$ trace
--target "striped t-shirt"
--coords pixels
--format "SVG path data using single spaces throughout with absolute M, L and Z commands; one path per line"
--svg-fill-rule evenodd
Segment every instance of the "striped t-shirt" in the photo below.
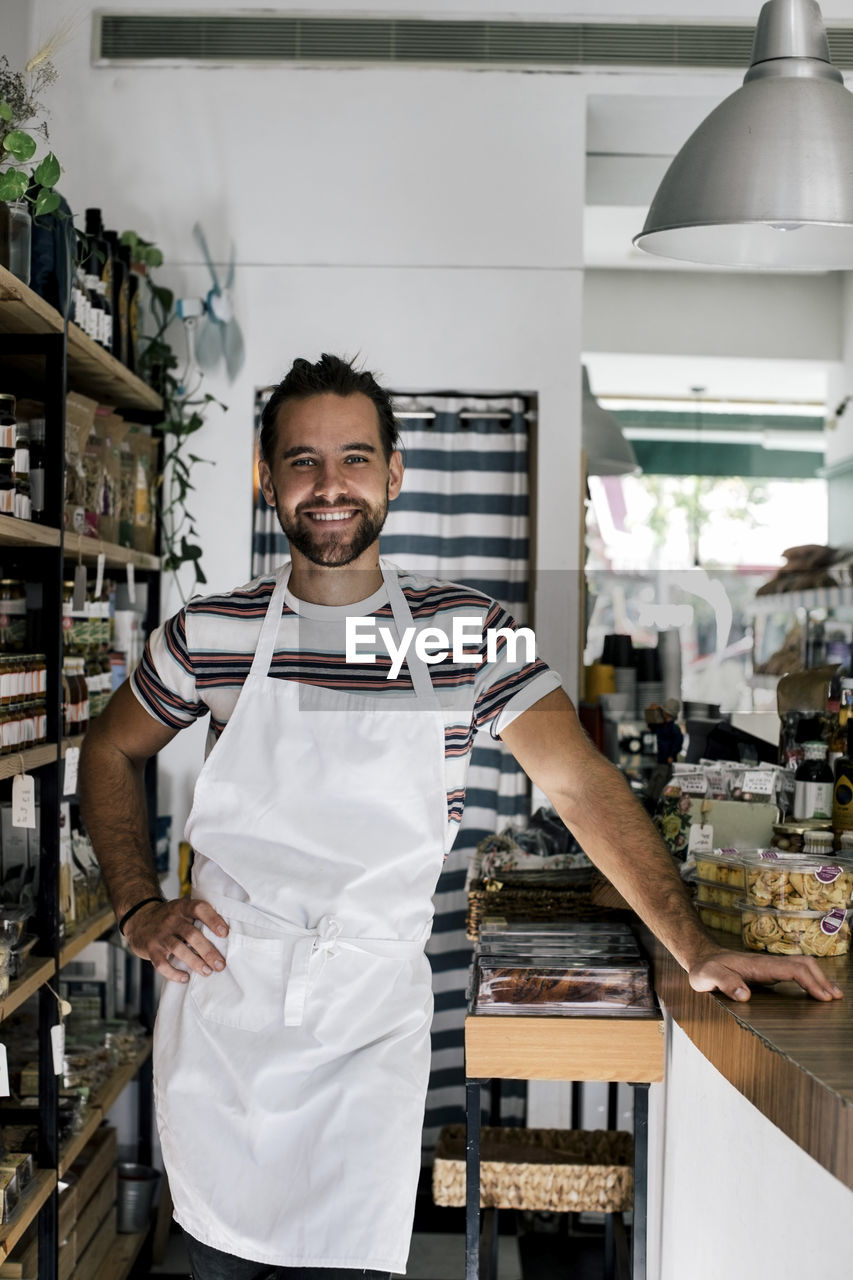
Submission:
M 517 632 L 516 622 L 496 601 L 471 588 L 398 569 L 399 582 L 408 603 L 416 631 L 437 627 L 452 640 L 454 618 L 465 624 L 459 658 L 479 656 L 490 659 L 474 663 L 454 660 L 453 652 L 427 667 L 445 720 L 445 770 L 448 812 L 448 848 L 462 818 L 468 762 L 477 729 L 488 729 L 495 738 L 515 718 L 560 684 L 559 677 L 519 641 L 514 656 L 502 631 Z M 131 677 L 131 687 L 146 710 L 167 727 L 180 729 L 209 713 L 208 752 L 227 723 L 248 673 L 276 579 L 264 575 L 229 593 L 195 599 L 150 635 L 140 663 Z M 404 662 L 393 679 L 391 649 L 400 648 L 385 585 L 362 601 L 344 606 L 322 606 L 298 600 L 287 591 L 268 677 L 318 685 L 354 694 L 376 694 L 392 699 L 411 698 L 413 690 L 408 667 Z M 359 618 L 358 657 L 371 655 L 373 660 L 346 661 L 346 619 Z M 380 628 L 392 628 L 393 644 L 387 647 L 380 638 Z

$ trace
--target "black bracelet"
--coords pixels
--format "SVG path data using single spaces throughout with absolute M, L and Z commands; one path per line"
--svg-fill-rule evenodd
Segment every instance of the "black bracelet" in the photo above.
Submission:
M 121 918 L 118 922 L 119 931 L 124 935 L 124 926 L 133 915 L 140 909 L 146 905 L 156 902 L 161 903 L 166 900 L 159 896 L 152 896 L 142 900 L 129 909 Z

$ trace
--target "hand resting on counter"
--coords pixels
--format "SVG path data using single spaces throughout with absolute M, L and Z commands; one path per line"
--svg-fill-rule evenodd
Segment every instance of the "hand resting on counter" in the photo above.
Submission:
M 842 997 L 842 991 L 827 978 L 816 960 L 809 956 L 779 956 L 757 953 L 723 950 L 719 951 L 689 967 L 688 976 L 691 987 L 698 992 L 718 991 L 736 1001 L 749 1001 L 750 993 L 747 983 L 771 984 L 781 981 L 794 981 L 815 999 L 827 1001 Z

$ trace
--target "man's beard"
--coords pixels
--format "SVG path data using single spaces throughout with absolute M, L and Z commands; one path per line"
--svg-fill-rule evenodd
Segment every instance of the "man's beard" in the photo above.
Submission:
M 349 525 L 346 533 L 336 534 L 325 531 L 319 537 L 309 517 L 298 512 L 287 514 L 276 500 L 276 513 L 289 544 L 314 564 L 324 567 L 343 567 L 353 562 L 377 539 L 386 520 L 388 511 L 387 486 L 386 497 L 381 506 L 372 506 L 366 502 L 349 499 L 332 504 L 309 503 L 311 509 L 321 511 L 343 505 L 354 507 L 360 513 L 354 525 Z

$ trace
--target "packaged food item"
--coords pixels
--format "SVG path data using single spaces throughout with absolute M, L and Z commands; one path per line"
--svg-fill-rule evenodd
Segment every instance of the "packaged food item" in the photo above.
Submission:
M 745 855 L 746 882 L 745 897 L 747 901 L 759 906 L 790 910 L 824 911 L 836 907 L 846 908 L 853 899 L 853 858 L 842 859 L 832 854 L 827 862 L 818 857 L 780 853 L 772 849 L 756 851 Z
M 1 953 L 8 964 L 9 951 L 13 945 L 19 942 L 23 934 L 28 912 L 27 908 L 16 905 L 8 905 L 0 904 L 0 944 L 4 944 Z
M 708 928 L 735 935 L 740 935 L 742 930 L 740 909 L 721 906 L 713 906 L 697 903 L 696 905 L 701 922 Z
M 820 957 L 842 955 L 848 953 L 850 929 L 849 925 L 850 911 L 838 907 L 826 912 L 802 910 L 784 910 L 741 903 L 742 940 L 747 949 L 783 955 L 809 955 Z
M 490 1014 L 505 1013 L 547 1015 L 574 1013 L 583 1015 L 631 1011 L 649 1013 L 655 1008 L 647 967 L 644 962 L 633 961 L 626 963 L 615 958 L 609 964 L 602 959 L 589 963 L 581 961 L 555 963 L 552 957 L 532 957 L 523 961 L 514 956 L 498 955 L 478 959 L 475 991 L 477 1011 Z
M 743 863 L 739 851 L 735 849 L 717 849 L 712 852 L 704 853 L 696 856 L 696 878 L 708 884 L 719 884 L 731 886 L 738 889 L 742 893 L 745 882 Z
M 827 760 L 827 744 L 822 741 L 809 741 L 804 744 L 804 758 L 796 770 L 793 817 L 795 821 L 832 818 L 834 776 Z
M 33 1155 L 28 1153 L 7 1152 L 0 1160 L 0 1171 L 12 1171 L 16 1176 L 19 1195 L 23 1195 L 33 1181 L 35 1173 Z
M 812 820 L 807 822 L 787 822 L 774 824 L 771 842 L 773 846 L 785 852 L 799 853 L 804 852 L 806 836 L 813 832 L 832 832 L 832 821 L 820 820 Z
M 14 1169 L 0 1169 L 0 1219 L 4 1223 L 8 1223 L 13 1216 L 19 1201 L 19 1194 L 17 1174 Z
M 737 903 L 743 896 L 743 884 L 730 885 L 696 879 L 695 883 L 696 887 L 696 904 L 719 906 L 731 909 L 735 908 Z

